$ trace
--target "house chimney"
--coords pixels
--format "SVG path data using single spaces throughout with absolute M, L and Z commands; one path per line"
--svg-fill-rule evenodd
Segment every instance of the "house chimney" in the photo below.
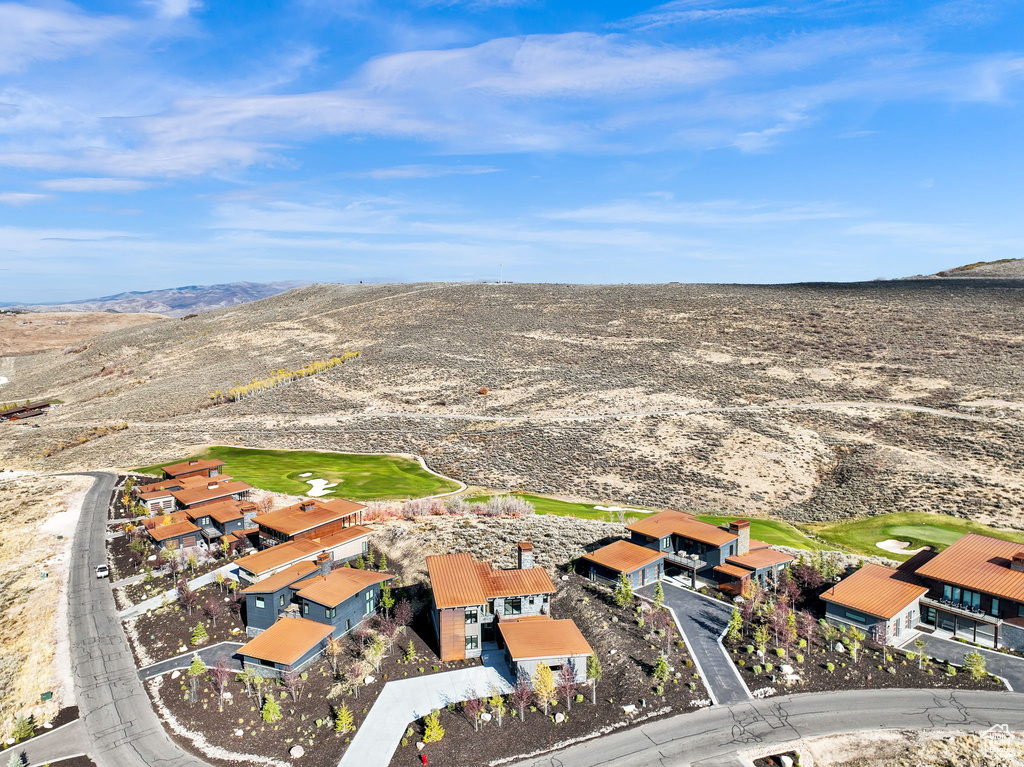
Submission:
M 319 567 L 319 574 L 322 576 L 326 576 L 330 574 L 331 570 L 331 559 L 328 552 L 322 552 L 316 556 L 316 563 Z
M 1024 551 L 1020 551 L 1012 556 L 1010 564 L 1011 571 L 1012 570 L 1020 572 L 1024 572 Z
M 304 501 L 300 503 L 300 511 L 306 512 L 314 509 L 316 504 L 312 501 Z
M 188 464 L 191 465 L 196 465 L 200 462 L 197 460 L 189 460 Z
M 243 516 L 243 529 L 251 529 L 255 524 L 254 519 L 258 512 L 258 510 L 255 504 L 245 504 L 241 509 Z
M 520 542 L 518 545 L 518 565 L 519 569 L 529 569 L 534 567 L 534 555 L 532 543 L 526 542 Z
M 219 483 L 215 482 L 209 482 L 211 483 L 207 483 L 207 487 L 210 491 L 211 490 L 217 489 Z
M 729 523 L 729 532 L 738 536 L 737 549 L 737 556 L 747 554 L 750 548 L 750 522 L 747 520 L 735 520 Z

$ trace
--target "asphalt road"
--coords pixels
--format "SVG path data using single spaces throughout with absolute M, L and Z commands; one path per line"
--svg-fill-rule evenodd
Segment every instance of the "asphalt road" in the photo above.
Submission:
M 922 634 L 919 637 L 926 642 L 925 651 L 926 655 L 935 659 L 961 665 L 965 654 L 975 649 L 985 657 L 987 671 L 1005 678 L 1015 692 L 1024 692 L 1024 659 L 1006 654 L 991 651 L 943 638 Z M 916 651 L 912 639 L 902 644 L 900 648 Z
M 707 767 L 740 763 L 736 753 L 761 746 L 779 745 L 797 740 L 857 731 L 886 729 L 982 731 L 996 724 L 1006 724 L 1014 731 L 1024 731 L 1024 706 L 1019 694 L 1001 692 L 900 690 L 866 690 L 835 693 L 821 693 L 772 698 L 712 708 L 618 732 L 539 758 L 517 762 L 529 767 Z
M 720 704 L 736 703 L 750 699 L 750 692 L 742 681 L 730 658 L 718 641 L 727 626 L 732 610 L 732 604 L 717 601 L 663 581 L 664 603 L 672 609 L 699 671 L 706 682 L 715 703 Z M 649 598 L 653 596 L 654 586 L 646 586 L 639 591 Z
M 107 580 L 95 578 L 94 567 L 105 561 L 105 540 L 108 502 L 115 483 L 115 475 L 102 472 L 82 472 L 96 479 L 84 502 L 74 542 L 69 579 L 69 625 L 76 696 L 88 739 L 88 755 L 101 767 L 205 767 L 205 763 L 184 752 L 166 734 L 144 690 L 117 614 L 111 588 Z

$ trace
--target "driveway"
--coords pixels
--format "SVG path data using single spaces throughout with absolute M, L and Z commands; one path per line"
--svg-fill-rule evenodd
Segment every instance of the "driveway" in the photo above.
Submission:
M 1024 692 L 1024 658 L 978 648 L 958 642 L 925 634 L 918 636 L 926 642 L 925 651 L 927 655 L 935 659 L 962 665 L 964 654 L 976 649 L 985 657 L 987 671 L 1006 679 L 1013 691 Z M 909 649 L 916 652 L 912 642 L 919 637 L 913 637 L 901 645 L 901 649 Z
M 184 654 L 143 667 L 138 672 L 140 679 L 145 680 L 171 671 L 188 669 L 191 664 L 194 655 L 198 654 L 203 663 L 209 668 L 214 668 L 222 658 L 227 660 L 232 671 L 239 672 L 243 670 L 240 658 L 236 657 L 237 651 L 243 643 L 231 642 L 222 642 L 217 644 Z
M 737 754 L 755 748 L 787 744 L 800 739 L 879 729 L 978 732 L 997 724 L 1006 724 L 1015 732 L 1024 731 L 1024 706 L 1020 695 L 1008 692 L 901 690 L 860 690 L 787 696 L 710 708 L 621 731 L 550 754 L 517 762 L 524 767 L 717 767 L 741 763 Z
M 107 581 L 95 578 L 94 567 L 106 560 L 105 535 L 108 504 L 115 482 L 115 475 L 103 472 L 82 472 L 95 480 L 84 501 L 73 545 L 68 592 L 68 616 L 76 697 L 88 740 L 88 754 L 99 767 L 204 767 L 205 763 L 184 752 L 166 734 L 143 688 L 116 611 L 111 587 Z
M 663 581 L 664 602 L 672 611 L 696 665 L 709 690 L 712 701 L 716 704 L 726 704 L 749 700 L 751 696 L 727 652 L 719 641 L 727 626 L 733 606 Z M 653 597 L 654 585 L 644 587 L 639 590 L 644 596 Z

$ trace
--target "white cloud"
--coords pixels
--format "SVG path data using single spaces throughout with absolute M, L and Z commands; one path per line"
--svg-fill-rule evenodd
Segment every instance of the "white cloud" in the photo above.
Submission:
M 660 199 L 643 201 L 622 201 L 576 209 L 544 213 L 545 218 L 564 221 L 587 222 L 597 224 L 666 225 L 689 225 L 701 227 L 742 227 L 837 219 L 845 219 L 863 216 L 863 211 L 835 204 L 815 203 L 783 203 L 760 201 L 719 200 L 677 203 Z
M 54 191 L 79 192 L 107 192 L 124 193 L 144 190 L 152 187 L 153 183 L 134 179 L 89 177 L 90 178 L 73 178 L 55 179 L 39 182 L 39 187 Z
M 499 169 L 486 166 L 450 166 L 422 164 L 397 166 L 350 173 L 351 177 L 362 177 L 376 180 L 421 179 L 433 178 L 454 175 L 478 175 L 499 172 Z
M 9 73 L 23 69 L 34 61 L 59 59 L 86 52 L 129 29 L 130 25 L 126 19 L 109 16 L 89 16 L 68 5 L 61 5 L 48 8 L 33 7 L 18 3 L 1 3 L 0 8 L 0 73 Z
M 146 5 L 155 6 L 157 15 L 163 18 L 174 19 L 188 16 L 194 10 L 200 8 L 202 4 L 197 0 L 150 0 Z
M 20 207 L 41 202 L 51 198 L 51 195 L 33 193 L 11 192 L 0 192 L 0 204 L 10 205 L 16 207 Z

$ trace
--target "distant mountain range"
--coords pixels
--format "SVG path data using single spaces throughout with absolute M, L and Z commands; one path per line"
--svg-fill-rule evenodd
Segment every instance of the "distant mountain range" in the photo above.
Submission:
M 126 313 L 155 313 L 175 317 L 246 303 L 269 297 L 311 283 L 295 281 L 264 283 L 242 282 L 213 285 L 193 285 L 161 290 L 125 292 L 109 296 L 57 304 L 8 305 L 4 308 L 22 311 L 111 312 Z

